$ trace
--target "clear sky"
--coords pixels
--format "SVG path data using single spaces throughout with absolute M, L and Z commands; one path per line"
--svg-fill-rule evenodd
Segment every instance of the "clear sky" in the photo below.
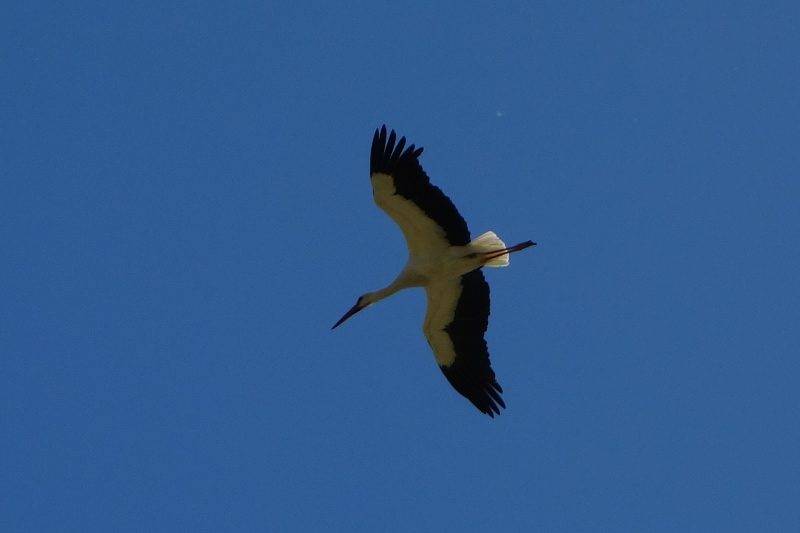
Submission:
M 800 7 L 797 2 L 579 1 L 569 2 L 105 2 L 11 2 L 0 8 L 0 527 L 9 531 L 800 531 L 800 250 Z M 438 369 L 420 330 L 426 301 L 422 290 L 402 292 L 329 331 L 360 294 L 391 282 L 406 259 L 402 234 L 372 202 L 367 158 L 374 129 L 384 124 L 425 148 L 421 164 L 467 219 L 474 236 L 491 228 L 510 244 L 532 239 L 539 245 L 513 257 L 511 267 L 487 271 L 494 303 L 487 339 L 508 409 L 492 420 L 452 390 Z

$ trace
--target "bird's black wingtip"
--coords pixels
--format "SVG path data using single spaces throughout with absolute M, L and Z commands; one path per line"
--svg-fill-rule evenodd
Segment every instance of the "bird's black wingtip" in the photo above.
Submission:
M 370 154 L 370 174 L 380 172 L 392 175 L 399 171 L 404 172 L 420 173 L 426 184 L 428 179 L 419 165 L 418 158 L 423 153 L 423 147 L 418 148 L 413 144 L 406 147 L 406 137 L 398 137 L 394 129 L 387 133 L 387 129 L 385 125 L 375 131 Z
M 468 400 L 482 413 L 487 415 L 492 418 L 496 415 L 501 415 L 501 409 L 505 409 L 506 405 L 501 396 L 503 390 L 492 374 L 483 376 L 477 379 L 473 376 L 461 375 L 457 372 L 453 372 L 450 367 L 440 366 L 440 369 L 456 391 Z
M 473 403 L 482 413 L 488 415 L 490 418 L 494 418 L 496 414 L 498 417 L 501 413 L 500 407 L 505 408 L 505 405 L 501 403 L 499 404 L 491 403 L 488 405 L 481 407 L 479 407 L 477 403 L 473 402 Z

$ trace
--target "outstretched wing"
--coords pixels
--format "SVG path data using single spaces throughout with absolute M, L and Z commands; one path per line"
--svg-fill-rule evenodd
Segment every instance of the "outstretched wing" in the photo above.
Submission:
M 506 407 L 500 395 L 502 390 L 490 365 L 490 358 L 486 342 L 483 337 L 488 325 L 490 311 L 489 286 L 480 270 L 475 270 L 459 277 L 443 280 L 425 287 L 427 295 L 427 310 L 423 326 L 424 334 L 444 375 L 455 389 L 469 400 L 482 412 L 492 417 L 500 412 L 499 407 Z
M 410 255 L 425 255 L 453 245 L 462 246 L 470 243 L 470 234 L 466 223 L 449 198 L 437 187 L 432 184 L 417 159 L 423 150 L 412 145 L 404 150 L 406 140 L 404 136 L 396 143 L 396 134 L 393 129 L 388 136 L 385 124 L 380 130 L 376 130 L 371 148 L 370 171 L 375 203 L 395 221 L 402 231 L 408 244 Z

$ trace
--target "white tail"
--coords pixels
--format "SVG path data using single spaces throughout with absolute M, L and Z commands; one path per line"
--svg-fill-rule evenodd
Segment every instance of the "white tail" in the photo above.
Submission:
M 505 249 L 506 245 L 493 231 L 488 231 L 471 241 L 470 246 L 478 253 L 485 253 Z M 509 263 L 509 254 L 507 253 L 488 260 L 484 266 L 491 267 L 506 267 Z

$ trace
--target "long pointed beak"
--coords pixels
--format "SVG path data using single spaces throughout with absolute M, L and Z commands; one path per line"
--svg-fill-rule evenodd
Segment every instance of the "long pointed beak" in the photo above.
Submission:
M 359 311 L 363 309 L 363 307 L 359 307 L 358 303 L 352 307 L 331 329 L 333 330 Z

